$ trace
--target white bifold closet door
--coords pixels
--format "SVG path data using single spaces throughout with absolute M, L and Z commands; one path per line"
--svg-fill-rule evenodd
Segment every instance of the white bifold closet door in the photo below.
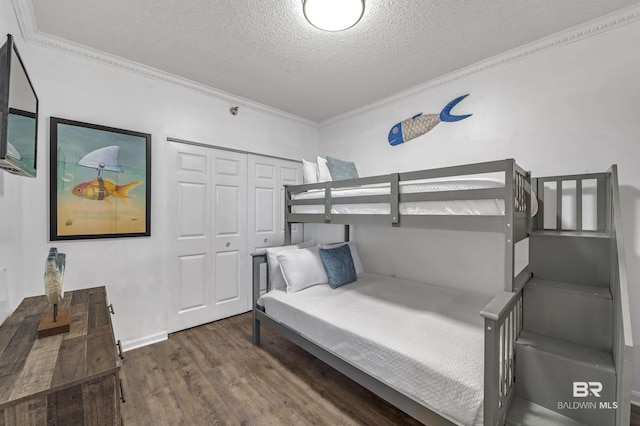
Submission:
M 284 243 L 284 185 L 302 184 L 302 163 L 249 154 L 248 162 L 249 184 L 249 249 L 251 253 L 260 252 L 269 247 L 279 246 Z M 303 224 L 292 224 L 292 243 L 302 242 L 303 237 Z M 262 288 L 264 291 L 266 271 L 263 266 L 262 277 Z
M 284 244 L 284 185 L 302 184 L 302 167 L 300 163 L 279 159 L 250 154 L 248 158 L 249 186 L 249 234 L 250 238 L 249 247 L 251 252 L 259 252 L 268 247 L 278 246 Z M 303 234 L 303 226 L 299 224 L 292 224 L 292 242 L 302 242 Z
M 176 201 L 168 216 L 173 234 L 171 248 L 174 264 L 168 266 L 171 279 L 170 309 L 167 326 L 168 332 L 174 332 L 250 310 L 250 293 L 247 227 L 247 155 L 239 153 L 171 142 L 169 146 L 169 155 L 174 166 L 169 168 L 172 192 L 169 199 Z

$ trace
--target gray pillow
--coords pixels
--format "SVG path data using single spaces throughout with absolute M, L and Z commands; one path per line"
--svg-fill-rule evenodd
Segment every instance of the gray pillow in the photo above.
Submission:
M 326 157 L 327 161 L 329 170 L 333 181 L 340 180 L 355 179 L 359 178 L 357 170 L 355 164 L 352 162 L 345 161 L 328 156 Z
M 348 244 L 336 248 L 328 249 L 320 249 L 320 255 L 328 280 L 330 287 L 334 289 L 343 285 L 356 281 L 357 277 L 350 249 Z

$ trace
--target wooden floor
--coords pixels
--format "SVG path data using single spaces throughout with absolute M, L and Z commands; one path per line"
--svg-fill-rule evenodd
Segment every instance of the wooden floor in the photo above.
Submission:
M 170 335 L 167 341 L 126 352 L 122 370 L 126 403 L 122 404 L 124 425 L 388 425 L 420 425 L 417 421 L 387 403 L 290 342 L 263 326 L 261 347 L 254 347 L 251 342 L 251 314 L 248 313 Z
M 417 421 L 398 410 L 298 347 L 263 326 L 261 347 L 251 345 L 251 314 L 248 313 L 170 335 L 167 341 L 126 352 L 122 370 L 126 402 L 122 406 L 124 425 L 395 425 L 419 425 Z M 640 407 L 633 407 L 631 426 L 640 426 Z

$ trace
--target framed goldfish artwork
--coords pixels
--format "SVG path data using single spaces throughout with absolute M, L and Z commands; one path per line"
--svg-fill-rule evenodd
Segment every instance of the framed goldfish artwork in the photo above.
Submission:
M 143 133 L 52 117 L 50 121 L 51 156 L 50 161 L 50 241 L 61 240 L 107 238 L 150 236 L 151 168 L 151 135 Z

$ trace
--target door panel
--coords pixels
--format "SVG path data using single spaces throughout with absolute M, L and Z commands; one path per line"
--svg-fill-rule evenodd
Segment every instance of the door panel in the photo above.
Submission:
M 284 185 L 302 184 L 302 168 L 301 163 L 249 154 L 249 216 L 255 218 L 250 223 L 249 233 L 250 241 L 250 251 L 260 251 L 267 247 L 282 245 L 284 241 Z M 303 240 L 303 227 L 299 224 L 292 224 L 292 242 L 299 242 Z
M 281 245 L 283 240 L 280 235 L 280 227 L 277 222 L 279 218 L 277 202 L 278 202 L 278 181 L 277 164 L 275 159 L 253 155 L 249 155 L 249 190 L 250 198 L 249 213 L 250 217 L 249 238 L 249 247 L 252 252 L 257 252 L 266 247 Z
M 214 150 L 214 181 L 216 198 L 215 209 L 215 233 L 214 237 L 215 269 L 215 319 L 223 318 L 248 311 L 251 305 L 250 299 L 249 264 L 247 231 L 248 227 L 247 206 L 247 154 Z
M 169 187 L 171 191 L 172 208 L 169 209 L 169 221 L 174 234 L 174 243 L 172 247 L 173 260 L 170 270 L 174 288 L 170 300 L 170 309 L 167 326 L 169 333 L 198 325 L 210 320 L 211 305 L 210 301 L 212 265 L 211 212 L 211 185 L 210 150 L 179 144 L 170 144 L 169 149 L 170 167 L 168 171 L 170 178 Z
M 201 174 L 206 174 L 208 168 L 209 156 L 204 152 L 199 153 L 193 152 L 186 152 L 182 149 L 179 153 L 178 158 L 179 165 L 178 170 L 182 172 L 193 172 Z
M 175 261 L 170 268 L 170 275 L 174 283 L 167 326 L 169 333 L 248 311 L 250 307 L 249 259 L 247 233 L 247 155 L 176 143 L 169 143 L 170 170 L 171 206 L 169 213 L 169 222 L 176 238 L 171 246 Z
M 278 246 L 284 244 L 284 192 L 283 185 L 302 183 L 301 176 L 301 163 L 265 157 L 249 154 L 249 247 L 250 252 L 260 252 L 269 247 Z M 295 224 L 292 228 L 293 242 L 302 241 L 302 225 Z M 261 268 L 261 289 L 265 289 L 266 266 Z
M 255 217 L 255 230 L 256 234 L 269 234 L 274 235 L 276 232 L 276 225 L 274 213 L 276 209 L 275 202 L 275 189 L 269 188 L 255 187 L 255 206 L 257 210 Z
M 206 193 L 208 190 L 207 185 L 202 183 L 178 182 L 178 201 L 179 215 L 178 214 L 179 233 L 178 240 L 200 238 L 206 239 L 209 228 L 208 223 L 209 219 L 206 214 L 208 210 L 207 205 L 208 197 Z
M 179 285 L 181 300 L 179 313 L 183 313 L 194 310 L 208 308 L 205 303 L 207 299 L 207 287 L 205 279 L 207 274 L 206 262 L 206 254 L 196 254 L 194 255 L 187 255 L 178 257 L 180 276 L 180 281 Z
M 255 180 L 261 180 L 267 182 L 276 182 L 276 165 L 272 162 L 276 160 L 264 157 L 255 157 Z
M 216 236 L 231 235 L 238 235 L 240 232 L 238 212 L 238 201 L 241 196 L 240 192 L 241 188 L 234 186 L 216 185 L 216 204 Z M 228 208 L 231 206 L 235 206 L 230 209 Z
M 216 254 L 216 282 L 220 284 L 217 285 L 216 303 L 219 304 L 224 302 L 235 301 L 240 297 L 238 277 L 237 271 L 240 264 L 238 251 L 227 251 Z

